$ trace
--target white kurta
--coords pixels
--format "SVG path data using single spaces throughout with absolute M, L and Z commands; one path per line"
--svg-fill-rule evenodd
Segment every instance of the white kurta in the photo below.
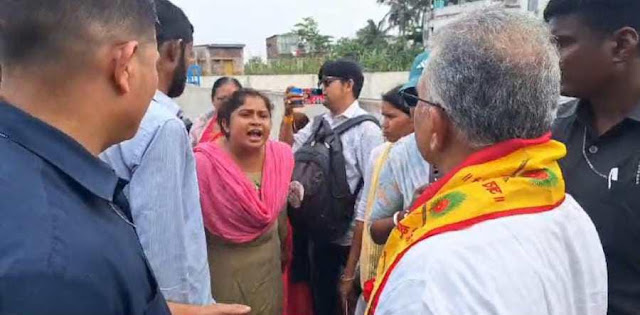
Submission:
M 537 214 L 513 216 L 483 222 L 465 230 L 441 234 L 421 242 L 408 251 L 393 271 L 381 296 L 376 315 L 398 314 L 451 315 L 473 314 L 512 315 L 605 315 L 607 308 L 607 272 L 604 254 L 598 235 L 591 220 L 573 198 L 567 195 L 566 201 L 554 210 Z

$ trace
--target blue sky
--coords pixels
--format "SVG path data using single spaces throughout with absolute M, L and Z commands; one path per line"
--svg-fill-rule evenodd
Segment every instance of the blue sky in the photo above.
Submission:
M 364 26 L 368 19 L 380 20 L 387 11 L 387 7 L 377 4 L 375 0 L 215 0 L 171 0 L 185 11 L 195 28 L 195 44 L 218 43 L 239 43 L 246 44 L 245 53 L 245 61 L 254 56 L 266 56 L 265 39 L 270 36 L 290 31 L 296 23 L 305 17 L 312 16 L 318 21 L 322 33 L 337 38 L 354 36 L 356 31 Z

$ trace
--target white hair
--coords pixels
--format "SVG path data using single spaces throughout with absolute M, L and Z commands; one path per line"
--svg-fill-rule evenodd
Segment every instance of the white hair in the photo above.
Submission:
M 446 26 L 434 37 L 432 54 L 423 74 L 420 84 L 421 91 L 426 92 L 431 100 L 442 105 L 460 135 L 474 147 L 481 147 L 516 138 L 530 139 L 540 137 L 549 131 L 556 114 L 560 90 L 561 73 L 559 66 L 559 56 L 547 26 L 531 16 L 495 8 L 488 8 L 473 12 Z

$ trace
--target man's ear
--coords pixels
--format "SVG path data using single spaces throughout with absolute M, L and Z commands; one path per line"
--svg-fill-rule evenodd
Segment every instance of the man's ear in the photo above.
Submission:
M 182 40 L 171 40 L 173 41 L 166 42 L 166 57 L 167 59 L 172 65 L 175 64 L 177 65 L 181 60 L 182 48 Z
M 344 85 L 344 87 L 347 91 L 352 93 L 353 90 L 355 86 L 355 83 L 353 79 L 349 79 Z
M 113 71 L 113 78 L 115 86 L 118 92 L 122 94 L 130 93 L 131 89 L 131 80 L 135 66 L 133 62 L 134 57 L 139 49 L 139 43 L 136 41 L 130 41 L 125 43 L 118 45 L 113 48 L 113 62 L 114 66 Z
M 637 30 L 631 27 L 623 27 L 614 33 L 612 38 L 615 43 L 613 53 L 614 62 L 618 63 L 621 62 L 625 62 L 638 57 L 638 46 L 640 42 L 640 36 Z
M 430 149 L 434 152 L 441 152 L 445 150 L 449 139 L 450 127 L 449 129 L 450 122 L 447 116 L 443 110 L 439 108 L 434 106 L 430 106 L 428 110 L 429 110 L 429 119 L 432 126 L 432 130 L 433 132 L 430 141 Z
M 178 65 L 181 60 L 181 40 L 170 40 L 172 41 L 167 41 L 160 44 L 158 49 L 160 57 L 158 61 L 158 68 L 170 72 L 174 70 Z

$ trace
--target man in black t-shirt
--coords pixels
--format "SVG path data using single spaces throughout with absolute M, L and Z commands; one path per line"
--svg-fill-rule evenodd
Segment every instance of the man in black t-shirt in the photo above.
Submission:
M 562 164 L 568 191 L 590 215 L 599 233 L 607 259 L 609 283 L 609 314 L 640 314 L 640 196 L 640 0 L 551 0 L 544 13 L 545 20 L 549 23 L 561 53 L 562 83 L 563 95 L 578 98 L 560 108 L 554 130 L 554 137 L 566 144 L 568 153 Z

